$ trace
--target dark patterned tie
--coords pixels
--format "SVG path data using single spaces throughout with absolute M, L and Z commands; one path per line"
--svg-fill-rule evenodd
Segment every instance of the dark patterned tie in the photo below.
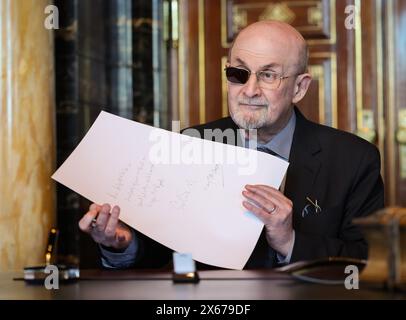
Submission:
M 258 148 L 257 146 L 257 150 L 261 152 L 267 153 L 277 157 L 281 158 L 281 156 L 272 150 L 268 148 L 263 146 L 259 146 Z

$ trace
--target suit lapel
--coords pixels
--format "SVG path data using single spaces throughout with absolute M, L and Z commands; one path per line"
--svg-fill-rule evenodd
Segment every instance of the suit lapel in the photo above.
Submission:
M 288 168 L 285 189 L 285 195 L 293 202 L 294 206 L 293 224 L 295 228 L 299 227 L 301 221 L 300 216 L 302 210 L 306 204 L 306 196 L 314 200 L 314 188 L 319 171 L 321 167 L 321 162 L 319 157 L 321 152 L 321 148 L 317 137 L 312 129 L 312 125 L 301 113 L 295 106 L 296 118 L 296 125 L 291 148 L 290 156 L 289 160 L 290 164 Z
M 295 106 L 296 120 L 296 125 L 291 148 L 289 160 L 290 164 L 287 173 L 284 194 L 294 203 L 293 224 L 295 229 L 300 228 L 302 210 L 307 203 L 306 196 L 314 200 L 316 193 L 315 187 L 317 179 L 321 166 L 320 155 L 322 151 L 317 137 L 314 133 L 312 123 L 305 118 Z M 267 243 L 264 229 L 250 258 L 247 263 L 246 268 L 253 268 L 264 267 L 265 265 L 272 266 L 276 266 L 276 252 L 270 249 Z M 237 141 L 240 137 L 237 132 L 238 126 L 233 122 L 231 118 L 226 118 L 221 124 L 220 129 L 232 128 L 236 133 Z

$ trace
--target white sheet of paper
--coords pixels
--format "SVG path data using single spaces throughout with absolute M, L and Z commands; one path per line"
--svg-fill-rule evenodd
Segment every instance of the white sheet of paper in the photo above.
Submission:
M 107 113 L 102 111 L 78 146 L 54 174 L 52 178 L 93 202 L 100 204 L 107 203 L 121 207 L 120 219 L 140 232 L 178 252 L 187 252 L 192 254 L 194 260 L 220 267 L 241 270 L 252 253 L 263 227 L 262 223 L 242 206 L 243 197 L 241 192 L 246 184 L 265 184 L 278 188 L 287 170 L 288 163 L 278 158 L 262 152 L 187 136 L 142 124 Z M 223 155 L 214 161 L 210 161 L 211 150 L 217 150 L 216 156 Z M 200 163 L 189 157 L 193 150 L 193 155 L 202 155 Z

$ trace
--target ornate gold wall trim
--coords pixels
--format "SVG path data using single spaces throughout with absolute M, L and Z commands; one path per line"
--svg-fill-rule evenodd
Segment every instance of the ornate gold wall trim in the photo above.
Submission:
M 310 58 L 329 59 L 330 61 L 330 78 L 331 88 L 330 86 L 331 98 L 330 102 L 331 104 L 331 124 L 327 124 L 335 128 L 339 127 L 338 126 L 338 110 L 337 87 L 337 56 L 335 52 L 318 52 L 310 54 Z M 312 66 L 309 66 L 309 70 L 310 70 Z M 326 90 L 325 83 L 323 85 Z M 324 108 L 324 116 L 325 114 L 325 106 Z M 325 78 L 322 79 L 325 81 Z
M 187 70 L 185 68 L 186 62 L 186 58 L 185 49 L 186 49 L 184 36 L 185 32 L 185 15 L 187 10 L 184 0 L 179 0 L 180 2 L 178 5 L 178 10 L 183 12 L 179 12 L 178 17 L 179 20 L 178 23 L 179 30 L 178 49 L 178 95 L 179 115 L 180 127 L 183 128 L 189 125 L 189 116 L 186 115 L 185 89 L 187 85 L 185 81 L 187 79 L 186 74 Z
M 318 64 L 309 66 L 309 73 L 312 75 L 313 79 L 318 81 L 319 85 L 318 84 L 319 90 L 319 123 L 326 124 L 326 108 L 325 91 L 324 70 L 324 66 Z
M 363 73 L 362 44 L 362 34 L 361 11 L 361 0 L 355 0 L 354 3 L 357 9 L 356 11 L 355 28 L 355 58 L 356 96 L 356 113 L 357 131 L 363 128 Z
M 394 32 L 394 18 L 396 13 L 394 11 L 394 1 L 387 1 L 386 20 L 386 25 L 387 67 L 388 72 L 387 74 L 388 80 L 386 84 L 387 101 L 386 102 L 388 112 L 387 123 L 387 138 L 386 140 L 388 145 L 387 150 L 387 162 L 389 179 L 387 184 L 386 184 L 389 190 L 389 194 L 388 205 L 391 206 L 396 204 L 396 186 L 397 178 L 396 171 L 397 173 L 396 158 L 396 151 L 395 128 L 397 128 L 395 109 L 396 102 L 395 95 L 395 49 L 394 45 L 395 41 Z
M 278 19 L 279 20 L 287 23 L 291 23 L 296 17 L 295 13 L 293 12 L 285 2 L 280 2 L 278 3 L 271 3 L 267 5 L 262 13 L 259 17 L 259 20 L 274 20 Z
M 320 29 L 322 27 L 323 19 L 322 3 L 320 2 L 319 2 L 316 7 L 309 8 L 308 11 L 307 16 L 308 14 L 308 21 L 309 23 L 317 26 L 317 29 Z
M 325 119 L 325 80 L 324 66 L 322 65 L 313 65 L 309 66 L 309 73 L 312 75 L 313 79 L 317 80 L 319 84 L 318 87 L 319 99 L 319 123 L 324 124 L 326 124 Z
M 376 20 L 376 34 L 377 38 L 376 43 L 376 52 L 377 60 L 376 58 L 377 78 L 377 104 L 378 134 L 378 146 L 381 156 L 381 174 L 385 182 L 385 152 L 384 148 L 385 140 L 385 130 L 384 107 L 384 100 L 383 65 L 384 64 L 383 57 L 383 42 L 382 31 L 383 33 L 382 19 L 379 12 L 382 12 L 382 0 L 376 0 L 375 14 Z
M 224 48 L 228 48 L 230 47 L 230 43 L 228 43 L 227 38 L 227 21 L 226 2 L 228 0 L 221 0 L 221 39 L 222 47 Z
M 331 100 L 332 98 L 332 125 L 334 128 L 338 128 L 338 104 L 337 83 L 337 55 L 335 52 L 331 53 L 331 80 L 332 92 L 331 90 L 332 95 Z
M 227 62 L 227 56 L 223 56 L 221 59 L 221 69 L 222 89 L 222 115 L 223 117 L 227 117 L 229 114 L 228 110 L 227 91 L 227 79 L 224 70 L 225 67 Z
M 308 45 L 312 45 L 329 44 L 331 45 L 336 43 L 336 0 L 329 0 L 329 9 L 330 15 L 329 19 L 330 23 L 330 39 L 313 39 L 307 40 Z M 221 0 L 221 40 L 223 48 L 229 48 L 230 44 L 227 40 L 227 0 Z M 291 6 L 319 5 L 322 3 L 319 1 L 293 1 L 285 2 L 283 1 L 278 3 L 278 5 L 283 5 L 287 3 Z M 264 2 L 256 2 L 258 3 L 246 4 L 242 4 L 238 7 L 245 8 L 253 8 L 264 7 Z M 321 28 L 317 26 L 301 26 L 296 28 L 300 31 L 307 31 L 318 30 Z M 316 19 L 316 11 L 308 12 L 308 16 L 312 19 Z
M 330 0 L 329 3 L 330 18 L 329 16 L 330 24 L 330 38 L 328 39 L 313 39 L 307 40 L 308 46 L 325 44 L 332 45 L 336 44 L 337 35 L 336 18 L 336 13 L 337 15 L 336 8 L 336 0 Z
M 198 0 L 198 34 L 199 32 L 198 38 L 199 70 L 199 119 L 200 123 L 204 123 L 206 119 L 206 115 L 205 112 L 206 108 L 206 104 L 205 75 L 205 20 L 204 22 L 205 17 L 204 0 Z

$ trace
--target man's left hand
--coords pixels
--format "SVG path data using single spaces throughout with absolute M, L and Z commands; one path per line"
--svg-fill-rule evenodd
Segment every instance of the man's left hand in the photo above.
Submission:
M 250 201 L 243 201 L 243 206 L 255 215 L 264 223 L 266 230 L 267 240 L 270 246 L 282 255 L 287 256 L 294 240 L 293 234 L 292 220 L 293 204 L 291 200 L 286 197 L 278 190 L 272 187 L 264 185 L 245 185 L 246 189 L 241 193 Z

